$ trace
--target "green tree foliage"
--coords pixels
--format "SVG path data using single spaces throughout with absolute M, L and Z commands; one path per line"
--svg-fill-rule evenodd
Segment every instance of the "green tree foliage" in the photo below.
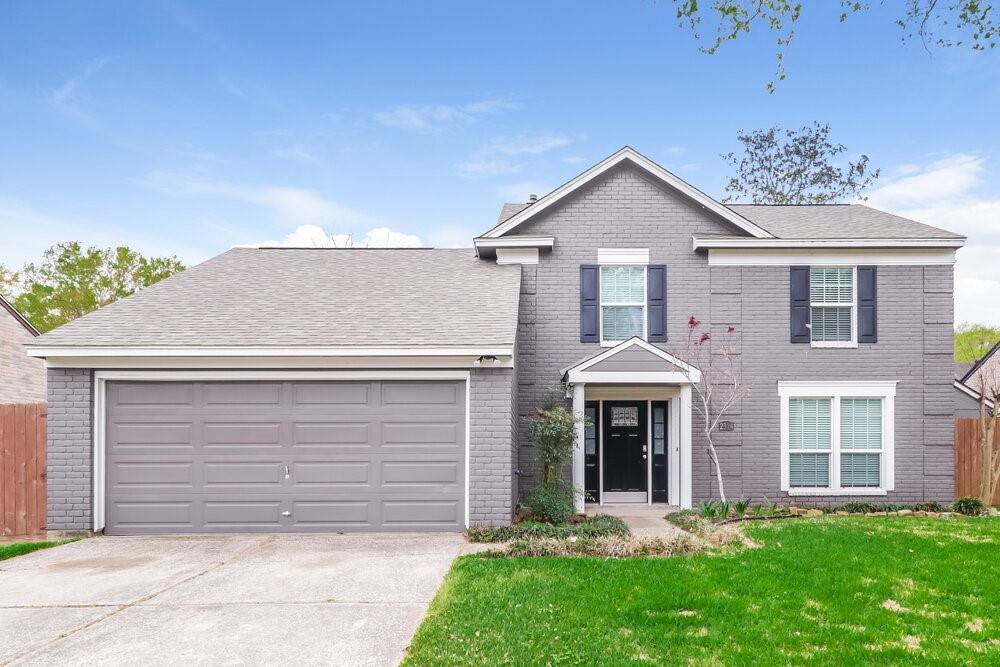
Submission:
M 876 181 L 880 173 L 879 169 L 870 169 L 868 155 L 861 155 L 857 161 L 839 167 L 835 162 L 847 149 L 844 145 L 832 143 L 829 138 L 830 125 L 815 123 L 796 130 L 783 130 L 776 127 L 748 132 L 740 131 L 737 138 L 744 145 L 741 154 L 732 152 L 722 155 L 734 172 L 725 188 L 726 196 L 723 201 L 749 200 L 756 204 L 825 204 L 859 196 Z
M 799 0 L 673 0 L 679 26 L 688 30 L 701 43 L 700 50 L 707 54 L 715 54 L 724 44 L 750 34 L 752 29 L 759 28 L 775 35 L 776 74 L 767 85 L 768 92 L 773 92 L 776 81 L 785 80 L 784 54 L 795 37 L 805 4 Z M 1000 13 L 990 3 L 979 0 L 904 0 L 896 24 L 900 30 L 903 42 L 918 39 L 926 46 L 965 47 L 978 51 L 995 48 L 1000 27 Z M 831 10 L 831 17 L 843 23 L 850 15 L 868 12 L 872 3 L 861 0 L 830 0 L 826 2 L 809 3 L 810 9 Z M 713 34 L 703 39 L 705 27 Z
M 81 246 L 77 241 L 57 244 L 44 252 L 42 262 L 26 264 L 18 274 L 0 266 L 0 291 L 6 291 L 13 299 L 13 305 L 40 331 L 45 332 L 134 293 L 184 269 L 184 265 L 175 257 L 146 257 L 127 247 L 101 249 Z
M 964 323 L 958 326 L 955 331 L 955 338 L 954 353 L 956 362 L 975 362 L 984 356 L 1000 339 L 1000 328 L 981 324 Z

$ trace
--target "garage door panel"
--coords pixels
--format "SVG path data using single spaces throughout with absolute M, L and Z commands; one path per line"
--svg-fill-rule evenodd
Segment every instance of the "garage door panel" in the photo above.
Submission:
M 310 382 L 306 383 L 294 383 L 292 388 L 293 405 L 297 408 L 305 406 L 337 406 L 342 405 L 347 406 L 368 405 L 372 398 L 372 383 L 353 383 L 349 382 L 337 383 L 323 383 Z
M 189 422 L 120 422 L 109 424 L 107 431 L 107 437 L 116 443 L 116 448 L 153 451 L 174 448 L 192 449 L 192 432 L 194 425 Z
M 278 448 L 282 447 L 281 438 L 282 423 L 278 422 L 261 422 L 257 423 L 241 421 L 239 422 L 208 422 L 203 424 L 204 440 L 204 449 L 229 448 Z
M 245 383 L 227 382 L 225 383 L 202 383 L 201 385 L 204 396 L 203 400 L 205 406 L 228 407 L 240 407 L 249 406 L 255 408 L 263 406 L 277 406 L 282 403 L 283 383 L 267 383 L 251 382 Z
M 300 382 L 108 383 L 106 433 L 106 529 L 108 533 L 404 530 L 460 530 L 464 522 L 465 386 L 463 382 Z M 127 395 L 133 403 L 119 403 Z
M 323 447 L 337 448 L 348 445 L 369 447 L 371 439 L 371 425 L 366 422 L 303 422 L 297 421 L 292 424 L 292 447 L 318 448 Z
M 394 405 L 410 406 L 415 405 L 456 405 L 458 401 L 459 385 L 452 383 L 440 383 L 436 384 L 418 383 L 383 383 L 382 388 L 382 404 L 387 406 Z
M 292 476 L 294 486 L 298 489 L 321 487 L 364 487 L 371 486 L 371 461 L 341 461 L 335 462 L 321 461 L 299 462 L 292 467 Z

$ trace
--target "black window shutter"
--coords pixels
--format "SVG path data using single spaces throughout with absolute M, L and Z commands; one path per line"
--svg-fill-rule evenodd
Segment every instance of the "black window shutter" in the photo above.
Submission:
M 666 323 L 666 265 L 652 265 L 647 267 L 647 315 L 648 319 L 647 334 L 647 340 L 651 342 L 663 342 L 667 340 Z
M 580 342 L 593 343 L 600 342 L 599 321 L 599 267 L 595 265 L 581 265 L 580 270 Z
M 858 310 L 858 343 L 877 343 L 877 275 L 875 266 L 858 266 L 857 270 Z
M 791 343 L 810 343 L 811 339 L 809 326 L 810 292 L 810 270 L 808 266 L 791 266 L 790 271 L 790 310 L 791 318 L 790 337 Z

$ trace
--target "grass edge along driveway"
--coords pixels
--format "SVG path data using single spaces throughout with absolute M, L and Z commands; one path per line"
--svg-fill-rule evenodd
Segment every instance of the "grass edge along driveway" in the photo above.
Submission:
M 75 541 L 79 538 L 71 538 L 71 539 L 48 541 L 27 541 L 4 543 L 0 543 L 0 561 L 27 554 L 36 551 L 62 545 L 71 542 Z
M 831 517 L 750 525 L 746 532 L 762 544 L 760 548 L 664 559 L 534 558 L 486 558 L 467 556 L 457 559 L 410 646 L 405 665 L 518 664 L 721 664 L 1000 663 L 1000 519 L 921 519 L 901 517 Z

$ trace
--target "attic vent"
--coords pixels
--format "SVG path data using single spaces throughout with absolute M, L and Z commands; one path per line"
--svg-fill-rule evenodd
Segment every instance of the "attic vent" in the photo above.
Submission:
M 538 197 L 534 194 L 530 194 L 528 198 L 528 203 L 531 204 L 536 202 Z

